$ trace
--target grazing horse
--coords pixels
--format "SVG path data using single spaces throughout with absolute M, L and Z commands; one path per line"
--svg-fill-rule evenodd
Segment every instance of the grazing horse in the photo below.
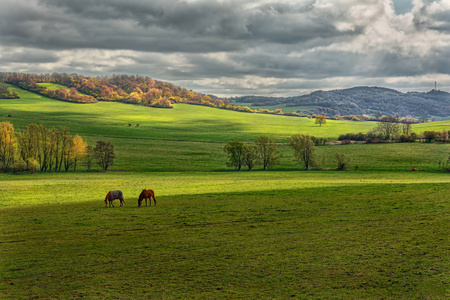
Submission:
M 146 207 L 147 205 L 147 199 L 149 199 L 149 203 L 151 207 L 151 199 L 152 197 L 154 201 L 154 205 L 156 205 L 156 201 L 154 191 L 150 189 L 143 189 L 140 195 L 139 196 L 138 203 L 138 207 L 140 207 L 142 203 L 142 202 L 145 198 Z
M 120 201 L 120 206 L 123 206 L 124 200 L 123 194 L 122 191 L 118 190 L 114 190 L 108 192 L 105 198 L 105 207 L 107 207 L 107 203 L 109 200 L 109 207 L 114 207 L 113 202 L 115 199 L 119 199 Z

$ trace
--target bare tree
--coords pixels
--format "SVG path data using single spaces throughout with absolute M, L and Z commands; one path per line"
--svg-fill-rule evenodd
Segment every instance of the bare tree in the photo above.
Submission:
M 400 131 L 400 125 L 397 118 L 393 116 L 389 116 L 387 117 L 382 117 L 382 121 L 377 123 L 377 125 L 374 129 L 374 132 L 379 134 L 386 140 L 394 139 L 399 135 Z

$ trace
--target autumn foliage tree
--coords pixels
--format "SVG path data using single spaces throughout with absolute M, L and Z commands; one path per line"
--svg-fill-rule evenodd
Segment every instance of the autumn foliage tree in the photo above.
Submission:
M 320 124 L 318 125 L 322 126 L 322 124 L 326 124 L 326 119 L 328 118 L 324 115 L 317 115 L 315 118 L 315 124 Z
M 14 134 L 14 128 L 12 124 L 8 122 L 0 123 L 0 160 L 4 170 L 9 170 L 14 162 L 14 171 L 21 171 L 28 170 L 33 173 L 39 170 L 44 172 L 49 171 L 59 172 L 62 170 L 68 171 L 71 166 L 75 172 L 77 163 L 85 154 L 85 150 L 87 145 L 79 135 L 71 136 L 68 127 L 48 128 L 44 125 L 28 124 L 22 132 L 17 133 L 17 139 Z
M 17 149 L 17 142 L 14 133 L 14 129 L 13 125 L 9 122 L 5 121 L 0 123 L 0 162 L 2 166 L 3 171 L 8 171 L 11 166 L 14 162 L 15 157 Z

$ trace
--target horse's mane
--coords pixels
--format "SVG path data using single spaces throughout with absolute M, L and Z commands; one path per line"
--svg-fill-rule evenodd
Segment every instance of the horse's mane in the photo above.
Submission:
M 110 198 L 111 194 L 111 191 L 109 191 L 106 196 L 105 199 L 105 201 Z

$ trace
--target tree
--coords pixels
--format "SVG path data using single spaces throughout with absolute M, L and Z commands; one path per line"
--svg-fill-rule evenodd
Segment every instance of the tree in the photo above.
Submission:
M 83 160 L 83 164 L 89 172 L 91 170 L 95 156 L 94 153 L 94 149 L 91 145 L 87 145 L 85 151 L 85 155 Z
M 72 162 L 71 152 L 73 139 L 67 127 L 58 127 L 57 131 L 57 140 L 58 140 L 57 144 L 58 146 L 56 150 L 56 158 L 57 160 L 55 170 L 56 171 L 60 172 L 64 162 L 64 168 L 67 172 Z
M 334 156 L 335 160 L 335 161 L 337 164 L 337 170 L 344 170 L 348 169 L 349 165 L 351 161 L 351 158 L 345 155 L 344 153 L 336 152 Z
M 76 171 L 77 162 L 86 154 L 87 143 L 77 134 L 73 139 L 72 143 L 72 147 L 70 151 L 73 162 L 73 166 L 74 166 L 73 170 Z
M 387 117 L 382 117 L 382 121 L 377 123 L 377 125 L 374 129 L 374 132 L 379 134 L 381 135 L 383 139 L 387 140 L 394 139 L 399 135 L 401 127 L 399 123 L 397 118 L 393 116 L 389 116 Z
M 412 126 L 411 122 L 407 119 L 404 119 L 402 122 L 402 130 L 403 134 L 409 135 L 410 134 L 412 130 Z
M 304 169 L 308 171 L 310 166 L 317 166 L 317 155 L 315 149 L 314 143 L 308 135 L 294 135 L 290 137 L 289 146 L 293 149 L 295 159 L 299 161 L 304 164 Z
M 273 166 L 279 163 L 279 156 L 280 158 L 279 152 L 277 148 L 275 140 L 272 139 L 267 136 L 260 136 L 255 142 L 256 149 L 258 157 L 262 163 L 263 167 L 263 171 L 264 170 Z
M 423 140 L 424 138 L 425 142 L 431 143 L 431 142 L 436 140 L 438 137 L 438 133 L 434 131 L 425 131 L 423 135 Z
M 447 143 L 449 140 L 449 131 L 448 131 L 444 129 L 441 134 L 441 140 L 443 143 Z
M 245 160 L 245 147 L 244 143 L 237 141 L 229 141 L 224 147 L 224 151 L 228 154 L 229 158 L 229 160 L 226 166 L 233 167 L 237 170 L 240 170 L 244 164 Z
M 258 155 L 257 150 L 255 145 L 244 145 L 244 152 L 245 150 L 244 157 L 244 165 L 248 166 L 247 167 L 250 172 L 257 163 L 258 159 Z
M 375 111 L 374 114 L 374 115 L 376 119 L 380 119 L 382 115 L 383 114 L 379 111 Z
M 315 124 L 320 124 L 318 125 L 322 126 L 322 124 L 326 124 L 326 119 L 328 118 L 324 115 L 317 115 L 315 118 Z
M 33 123 L 27 125 L 23 131 L 18 134 L 19 154 L 20 158 L 27 163 L 27 168 L 30 167 L 28 163 L 36 161 L 38 155 L 40 139 L 39 130 L 39 126 Z M 35 165 L 32 167 L 35 168 Z
M 96 145 L 94 149 L 94 156 L 96 160 L 97 158 L 97 163 L 102 169 L 103 170 L 107 170 L 109 166 L 111 166 L 114 164 L 113 159 L 115 158 L 114 149 L 114 145 L 110 142 L 101 141 L 97 141 Z
M 45 171 L 47 170 L 50 159 L 51 145 L 51 139 L 50 130 L 48 130 L 43 124 L 39 124 L 39 141 L 38 160 L 40 167 L 40 171 Z
M 17 149 L 17 144 L 16 139 L 14 135 L 14 127 L 10 122 L 6 121 L 0 123 L 0 161 L 3 165 L 3 170 L 8 170 L 14 162 L 15 157 Z
M 423 123 L 427 123 L 428 121 L 428 117 L 426 116 L 422 116 L 419 118 L 419 122 Z

